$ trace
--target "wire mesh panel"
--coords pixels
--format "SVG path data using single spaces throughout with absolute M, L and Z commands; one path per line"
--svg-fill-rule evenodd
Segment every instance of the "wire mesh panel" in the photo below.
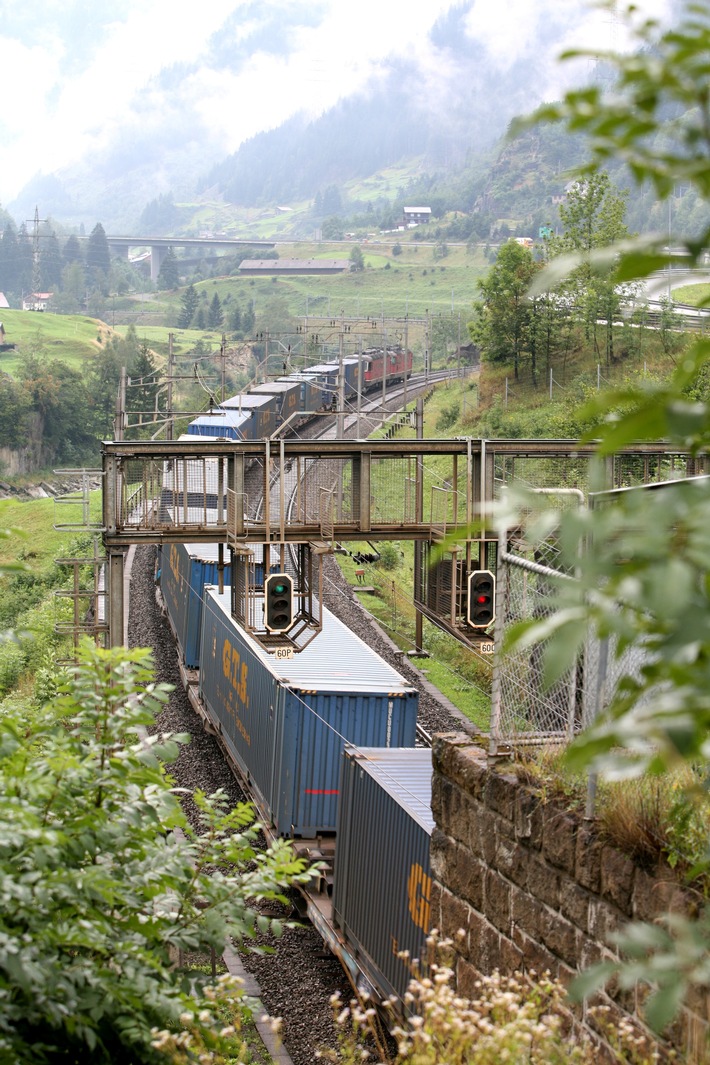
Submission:
M 412 455 L 394 457 L 372 456 L 370 495 L 373 522 L 382 525 L 413 524 L 417 519 L 417 485 L 421 484 L 422 518 L 442 536 L 451 528 L 462 527 L 467 523 L 470 503 L 470 473 L 466 461 L 458 456 L 444 455 L 429 456 L 426 461 Z
M 386 524 L 413 523 L 416 519 L 417 500 L 416 495 L 417 459 L 413 456 L 401 456 L 394 458 L 375 456 L 371 463 L 370 504 L 373 521 Z
M 497 683 L 492 716 L 491 737 L 493 746 L 568 742 L 579 732 L 588 727 L 611 704 L 622 678 L 638 678 L 649 653 L 641 640 L 618 654 L 614 638 L 599 639 L 591 629 L 574 666 L 552 685 L 546 682 L 544 663 L 548 642 L 544 640 L 532 646 L 513 650 L 499 656 L 495 666 Z M 502 612 L 497 621 L 502 630 L 520 620 L 550 618 L 557 608 L 555 590 L 561 581 L 574 580 L 571 574 L 509 551 L 500 557 L 498 573 L 498 609 Z
M 531 489 L 550 488 L 573 488 L 582 490 L 585 494 L 592 489 L 592 480 L 599 480 L 600 473 L 595 471 L 588 457 L 576 455 L 572 451 L 565 455 L 547 456 L 501 453 L 495 454 L 494 473 L 497 495 L 507 485 L 517 484 Z M 635 453 L 620 453 L 606 460 L 603 476 L 606 488 L 630 487 L 695 475 L 704 469 L 704 461 L 686 454 L 669 452 L 653 454 Z
M 590 478 L 589 461 L 588 457 L 558 456 L 533 456 L 496 453 L 494 471 L 496 494 L 498 495 L 505 486 L 516 484 L 529 489 L 554 488 L 573 488 L 588 491 Z
M 286 478 L 284 496 L 288 501 L 288 521 L 299 524 L 320 526 L 323 519 L 323 492 L 333 498 L 333 519 L 339 523 L 356 523 L 359 518 L 359 508 L 356 484 L 353 477 L 353 462 L 349 456 L 344 458 L 336 457 L 310 459 L 299 456 L 284 473 Z
M 583 726 L 584 706 L 585 663 L 583 654 L 576 666 L 550 686 L 546 684 L 544 665 L 546 645 L 544 641 L 533 646 L 514 650 L 499 657 L 496 666 L 498 685 L 493 707 L 491 737 L 493 744 L 528 744 L 569 739 Z M 564 579 L 564 575 L 550 568 L 523 558 L 515 559 L 509 554 L 498 564 L 498 609 L 503 611 L 497 623 L 504 628 L 518 621 L 532 619 L 543 620 L 554 612 L 556 604 L 552 594 L 556 579 Z
M 145 469 L 150 470 L 154 481 L 160 481 L 156 504 L 146 514 L 146 521 L 152 521 L 153 527 L 178 525 L 188 527 L 223 526 L 226 516 L 227 469 L 225 459 L 184 457 L 165 460 L 153 473 L 150 467 L 157 467 L 157 463 L 145 463 Z M 151 487 L 153 500 L 156 493 L 155 487 Z

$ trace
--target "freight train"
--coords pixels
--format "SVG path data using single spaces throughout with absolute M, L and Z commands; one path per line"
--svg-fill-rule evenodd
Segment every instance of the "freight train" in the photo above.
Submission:
M 411 375 L 413 356 L 411 351 L 398 348 L 372 348 L 353 356 L 308 367 L 293 374 L 253 386 L 246 391 L 225 400 L 205 414 L 193 420 L 188 427 L 188 435 L 223 437 L 236 440 L 254 440 L 267 438 L 286 422 L 290 428 L 296 428 L 318 413 L 334 409 L 338 402 L 341 368 L 344 401 L 348 404 L 356 402 L 358 396 L 389 384 L 403 381 Z
M 433 827 L 431 811 L 431 750 L 414 746 L 419 694 L 403 677 L 323 607 L 321 632 L 299 654 L 283 659 L 269 652 L 234 620 L 231 611 L 229 567 L 219 566 L 216 547 L 172 543 L 161 548 L 158 576 L 160 599 L 177 643 L 182 678 L 194 708 L 218 741 L 253 802 L 268 837 L 290 837 L 297 853 L 323 865 L 304 895 L 306 913 L 328 947 L 340 960 L 356 986 L 376 998 L 403 997 L 411 975 L 411 959 L 421 958 L 429 923 L 430 889 L 429 843 Z

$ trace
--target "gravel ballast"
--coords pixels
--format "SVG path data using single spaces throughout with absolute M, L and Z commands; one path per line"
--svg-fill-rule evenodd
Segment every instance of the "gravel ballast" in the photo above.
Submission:
M 244 966 L 259 984 L 261 1001 L 271 1016 L 282 1018 L 282 1039 L 294 1065 L 314 1065 L 316 1051 L 322 1046 L 336 1046 L 330 997 L 338 991 L 346 1003 L 352 995 L 350 985 L 338 961 L 326 950 L 312 926 L 297 919 L 295 906 L 287 916 L 294 918 L 294 926 L 286 928 L 281 939 L 273 943 L 276 952 L 266 955 L 244 954 Z M 154 575 L 156 548 L 143 546 L 135 552 L 130 584 L 129 645 L 153 648 L 157 680 L 175 686 L 169 701 L 155 724 L 160 731 L 187 732 L 192 738 L 170 769 L 179 787 L 211 793 L 221 788 L 234 804 L 246 798 L 215 739 L 203 730 L 201 722 L 189 703 L 178 669 L 176 648 L 167 622 L 156 603 Z M 438 698 L 419 672 L 383 633 L 361 607 L 332 556 L 324 560 L 324 604 L 420 691 L 419 722 L 430 733 L 462 730 L 463 718 L 445 700 Z M 190 798 L 184 800 L 188 816 L 194 824 L 198 817 Z

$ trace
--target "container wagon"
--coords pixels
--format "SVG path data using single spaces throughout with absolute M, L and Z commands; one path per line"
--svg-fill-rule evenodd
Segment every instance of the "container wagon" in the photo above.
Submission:
M 431 872 L 430 867 L 430 841 L 434 824 L 431 808 L 432 780 L 431 749 L 373 749 L 345 745 L 343 752 L 335 858 L 332 924 L 341 943 L 340 955 L 363 990 L 374 991 L 381 999 L 393 995 L 402 1000 L 415 969 L 415 960 L 422 959 L 430 923 Z M 371 987 L 362 984 L 362 974 Z
M 304 409 L 301 405 L 301 392 L 300 383 L 287 378 L 268 382 L 253 387 L 250 391 L 250 396 L 270 396 L 275 398 L 275 410 L 278 426 L 293 416 L 302 413 Z
M 188 426 L 188 435 L 217 438 L 226 438 L 234 440 L 249 440 L 254 439 L 253 434 L 256 424 L 251 415 L 251 410 L 240 411 L 236 409 L 223 407 L 219 412 L 202 415 L 194 419 Z
M 261 817 L 277 836 L 311 838 L 336 831 L 341 753 L 345 742 L 368 746 L 393 747 L 414 746 L 419 695 L 400 675 L 323 607 L 322 630 L 301 653 L 283 661 L 270 654 L 232 619 L 229 594 L 207 587 L 204 596 L 199 690 L 200 704 L 236 766 L 248 782 Z
M 159 585 L 163 600 L 178 647 L 182 662 L 187 669 L 198 669 L 200 662 L 200 649 L 202 629 L 202 613 L 205 585 L 219 585 L 219 550 L 217 544 L 192 544 L 174 543 L 161 546 L 159 550 Z M 223 562 L 222 585 L 230 585 L 230 573 L 229 554 L 225 551 L 228 560 Z
M 272 393 L 257 393 L 253 388 L 247 393 L 238 394 L 225 400 L 220 406 L 228 410 L 233 409 L 239 413 L 246 413 L 249 417 L 250 423 L 244 439 L 262 439 L 269 436 L 273 433 L 280 421 L 281 397 Z
M 326 408 L 332 405 L 334 400 L 337 401 L 340 373 L 340 360 L 309 367 L 305 372 L 310 376 L 316 377 L 321 386 L 323 407 Z M 344 383 L 344 392 L 346 400 L 358 394 L 358 385 L 360 378 L 361 360 L 356 356 L 347 356 L 342 361 L 342 368 Z
M 304 372 L 299 372 L 293 374 L 286 378 L 279 378 L 280 381 L 286 380 L 297 384 L 300 392 L 299 401 L 299 410 L 305 414 L 318 412 L 322 406 L 322 391 L 318 382 L 317 378 Z

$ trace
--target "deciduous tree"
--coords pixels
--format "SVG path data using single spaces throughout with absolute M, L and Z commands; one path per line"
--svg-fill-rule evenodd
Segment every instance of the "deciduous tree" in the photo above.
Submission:
M 551 679 L 574 667 L 590 626 L 618 658 L 630 644 L 643 650 L 643 668 L 621 678 L 606 712 L 572 748 L 571 764 L 601 772 L 637 775 L 644 770 L 657 773 L 696 761 L 706 767 L 710 736 L 710 588 L 708 577 L 710 506 L 705 482 L 671 483 L 659 492 L 628 493 L 591 513 L 581 510 L 562 515 L 559 541 L 580 579 L 563 583 L 555 616 L 525 625 L 516 635 L 519 646 L 544 636 L 550 649 L 546 665 Z M 710 52 L 710 12 L 707 3 L 688 3 L 674 29 L 665 32 L 633 6 L 627 11 L 640 49 L 634 54 L 608 54 L 601 57 L 616 76 L 609 89 L 601 83 L 567 93 L 561 103 L 541 109 L 535 119 L 557 121 L 587 137 L 591 173 L 604 166 L 610 158 L 624 160 L 634 181 L 652 185 L 657 195 L 668 198 L 677 182 L 688 182 L 706 201 L 710 196 L 710 98 L 707 75 Z M 705 455 L 710 447 L 710 404 L 701 380 L 710 356 L 710 340 L 701 336 L 684 354 L 670 379 L 621 388 L 601 396 L 593 411 L 602 456 L 639 441 L 665 439 L 671 447 Z M 695 918 L 676 913 L 660 917 L 654 925 L 634 924 L 615 938 L 627 960 L 595 971 L 578 986 L 581 994 L 618 968 L 618 986 L 649 985 L 643 996 L 648 1019 L 658 1030 L 666 1027 L 693 986 L 706 996 L 710 987 L 710 913 L 705 906 Z M 669 265 L 668 236 L 662 235 L 590 252 L 594 264 L 615 264 L 614 280 L 625 284 Z M 708 247 L 710 230 L 700 236 L 673 240 L 684 245 L 683 262 L 696 263 Z M 707 774 L 702 775 L 685 800 L 708 791 Z M 569 270 L 569 262 L 556 269 L 553 262 L 550 283 Z M 588 547 L 580 557 L 579 543 Z
M 483 300 L 479 305 L 479 316 L 472 330 L 472 338 L 481 345 L 485 357 L 493 362 L 512 363 L 515 375 L 518 380 L 521 361 L 525 354 L 531 353 L 531 331 L 533 316 L 533 303 L 528 294 L 531 281 L 540 266 L 534 260 L 531 251 L 511 240 L 502 245 L 495 263 L 485 278 L 478 283 Z M 533 363 L 533 380 L 536 376 L 536 367 Z
M 157 734 L 139 739 L 167 698 L 169 689 L 153 681 L 149 651 L 100 650 L 87 641 L 68 684 L 27 734 L 27 722 L 3 716 L 0 750 L 0 874 L 4 886 L 0 930 L 0 1060 L 10 1062 L 91 1062 L 101 1065 L 122 1061 L 143 1064 L 237 1061 L 239 1046 L 220 1011 L 228 1006 L 239 1019 L 242 1010 L 236 989 L 197 972 L 185 973 L 173 960 L 182 952 L 222 950 L 230 937 L 241 943 L 253 936 L 257 918 L 247 900 L 276 900 L 287 883 L 302 876 L 303 865 L 284 841 L 267 851 L 258 849 L 252 809 L 243 804 L 229 810 L 224 795 L 194 795 L 202 827 L 196 831 L 186 817 L 163 769 L 188 737 Z M 278 933 L 280 924 L 259 919 Z

